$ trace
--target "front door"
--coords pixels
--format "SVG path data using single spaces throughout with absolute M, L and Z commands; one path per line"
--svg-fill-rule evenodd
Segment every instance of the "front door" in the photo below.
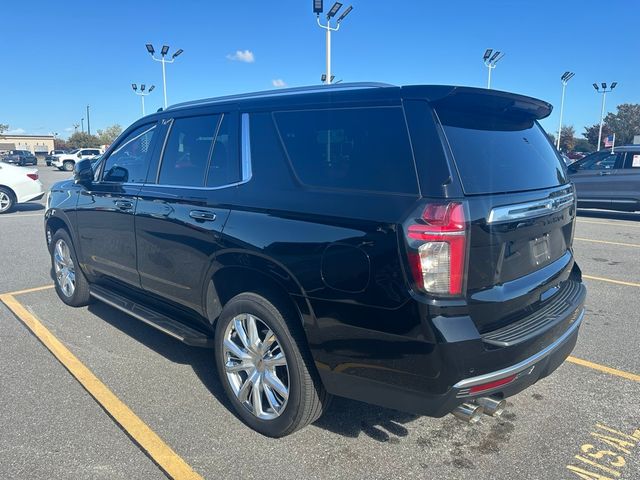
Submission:
M 83 189 L 79 197 L 77 209 L 77 224 L 80 256 L 87 271 L 91 274 L 110 278 L 119 282 L 135 286 L 140 286 L 136 265 L 137 259 L 135 238 L 134 215 L 139 192 L 146 177 L 148 166 L 153 152 L 156 124 L 152 123 L 136 128 L 125 137 L 103 162 L 96 180 L 90 188 Z
M 620 162 L 620 157 L 625 154 L 612 153 L 609 151 L 603 151 L 592 155 L 576 164 L 573 169 L 578 170 L 571 174 L 571 179 L 575 185 L 580 204 L 585 207 L 606 208 L 611 207 L 612 187 L 611 177 L 614 173 L 616 168 Z

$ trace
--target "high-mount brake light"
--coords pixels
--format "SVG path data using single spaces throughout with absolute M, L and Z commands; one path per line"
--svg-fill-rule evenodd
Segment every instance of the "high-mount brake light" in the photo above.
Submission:
M 409 248 L 409 260 L 414 280 L 419 288 L 430 293 L 454 296 L 460 295 L 462 291 L 464 278 L 467 232 L 464 205 L 458 202 L 436 203 L 428 204 L 424 209 L 420 218 L 408 226 L 407 233 Z

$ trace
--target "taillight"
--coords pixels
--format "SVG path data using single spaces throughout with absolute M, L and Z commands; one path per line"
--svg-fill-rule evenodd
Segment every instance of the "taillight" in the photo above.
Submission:
M 456 296 L 461 294 L 464 280 L 467 231 L 464 204 L 456 202 L 442 204 L 438 203 L 428 204 L 424 209 L 420 217 L 412 221 L 406 228 L 406 232 L 409 250 L 409 261 L 416 286 L 420 289 L 433 294 Z
M 38 173 L 28 173 L 27 176 L 33 180 L 38 180 L 39 176 L 38 177 Z

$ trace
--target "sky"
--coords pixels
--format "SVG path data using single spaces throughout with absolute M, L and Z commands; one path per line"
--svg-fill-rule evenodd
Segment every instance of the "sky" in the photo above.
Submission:
M 11 133 L 44 134 L 55 132 L 66 138 L 86 114 L 86 105 L 90 105 L 91 132 L 118 123 L 124 128 L 141 116 L 140 98 L 134 95 L 130 83 L 157 85 L 146 101 L 147 114 L 162 106 L 162 75 L 160 63 L 152 61 L 144 44 L 170 45 L 170 54 L 180 47 L 185 52 L 167 67 L 167 95 L 169 104 L 206 97 L 316 84 L 325 68 L 325 32 L 317 27 L 311 0 L 155 1 L 148 2 L 31 0 L 27 2 L 7 2 L 2 8 L 2 67 L 0 71 L 0 123 L 9 123 Z M 564 125 L 573 125 L 578 133 L 600 120 L 602 95 L 595 92 L 591 83 L 618 81 L 618 87 L 607 98 L 606 112 L 623 103 L 640 103 L 640 36 L 638 29 L 640 2 L 636 0 L 475 0 L 443 1 L 422 0 L 342 0 L 355 8 L 332 37 L 332 68 L 337 80 L 389 82 L 398 85 L 425 84 L 447 84 L 486 87 L 487 71 L 481 58 L 487 47 L 506 52 L 492 74 L 492 88 L 538 97 L 554 105 L 554 112 L 541 123 L 548 132 L 557 132 L 562 88 L 560 77 L 567 69 L 576 73 L 566 89 Z M 334 2 L 325 0 L 325 11 Z

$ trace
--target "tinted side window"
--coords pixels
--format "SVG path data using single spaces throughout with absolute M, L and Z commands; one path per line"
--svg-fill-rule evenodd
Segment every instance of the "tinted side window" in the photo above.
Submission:
M 415 194 L 418 190 L 414 163 L 402 108 L 396 107 L 376 107 L 372 108 L 360 108 L 279 112 L 274 114 L 281 137 L 295 172 L 302 183 L 314 186 L 354 190 L 364 190 Z
M 580 165 L 579 169 L 584 170 L 594 170 L 613 169 L 615 165 L 618 158 L 618 154 L 604 153 L 600 153 L 589 159 L 585 161 Z
M 104 170 L 103 181 L 127 183 L 142 183 L 146 180 L 147 169 L 152 151 L 154 134 L 157 126 L 154 124 L 140 127 L 129 134 L 108 157 L 105 162 L 103 170 Z
M 214 143 L 212 156 L 207 175 L 206 185 L 209 187 L 215 187 L 233 184 L 241 181 L 240 156 L 239 158 L 237 116 L 230 114 L 225 114 L 223 118 Z
M 626 158 L 624 166 L 624 168 L 629 169 L 633 168 L 634 169 L 640 169 L 640 151 L 636 152 L 631 151 L 626 153 Z
M 208 115 L 195 117 L 179 118 L 174 120 L 165 149 L 160 170 L 159 183 L 168 185 L 191 186 L 203 187 L 205 183 L 205 176 L 211 152 L 211 148 L 220 117 L 219 115 Z

